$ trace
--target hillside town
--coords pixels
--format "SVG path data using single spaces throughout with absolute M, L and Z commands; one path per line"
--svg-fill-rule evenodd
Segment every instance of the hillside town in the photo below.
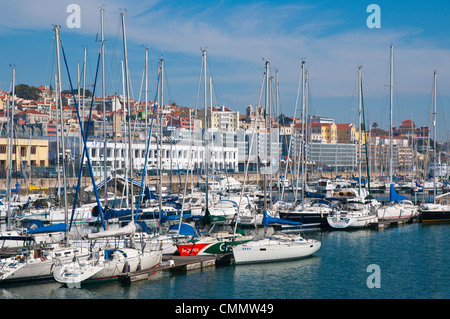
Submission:
M 394 89 L 394 46 L 390 45 L 389 114 L 388 128 L 366 118 L 363 100 L 362 64 L 358 64 L 358 109 L 348 107 L 353 120 L 337 120 L 328 114 L 317 113 L 311 99 L 306 61 L 302 61 L 296 101 L 283 106 L 285 110 L 295 109 L 292 115 L 283 112 L 278 87 L 278 67 L 271 76 L 270 59 L 263 58 L 265 69 L 258 102 L 254 103 L 245 86 L 251 81 L 241 73 L 238 82 L 228 82 L 233 98 L 224 105 L 216 104 L 212 76 L 208 76 L 207 50 L 202 48 L 202 66 L 195 105 L 179 105 L 171 98 L 163 58 L 159 59 L 154 100 L 148 98 L 148 51 L 147 47 L 139 97 L 134 96 L 130 75 L 125 24 L 126 9 L 119 9 L 123 49 L 121 93 L 113 93 L 105 78 L 103 4 L 100 8 L 100 33 L 95 38 L 100 45 L 95 80 L 86 82 L 86 47 L 82 80 L 77 62 L 77 83 L 72 81 L 60 31 L 61 26 L 53 24 L 56 53 L 48 60 L 57 63 L 53 81 L 37 80 L 38 86 L 17 82 L 15 64 L 10 64 L 12 80 L 8 91 L 4 80 L 0 99 L 0 298 L 75 298 L 96 300 L 109 298 L 142 299 L 174 298 L 183 302 L 174 313 L 207 313 L 209 308 L 198 308 L 192 298 L 230 299 L 243 296 L 251 302 L 212 303 L 215 313 L 276 313 L 270 300 L 288 292 L 287 298 L 309 299 L 317 291 L 320 297 L 396 298 L 441 297 L 450 295 L 441 271 L 447 266 L 446 223 L 450 222 L 449 144 L 437 135 L 437 99 L 437 72 L 433 73 L 432 101 L 429 112 L 417 109 L 420 114 L 393 123 Z M 151 21 L 151 28 L 130 27 L 132 34 L 152 32 L 158 23 L 141 2 L 131 18 L 139 24 Z M 240 12 L 234 28 L 240 33 L 256 22 L 253 17 L 241 24 L 242 17 L 259 16 L 255 5 L 244 14 L 242 3 L 232 9 Z M 270 20 L 284 20 L 296 6 L 288 4 L 277 19 L 272 5 L 266 8 L 272 19 L 263 18 L 265 33 L 270 30 Z M 348 48 L 339 41 L 339 54 L 347 63 L 368 55 Z M 329 112 L 338 118 L 347 106 L 334 95 Z M 119 31 L 112 43 L 114 59 L 122 58 L 121 48 Z M 327 69 L 325 84 L 342 82 L 341 74 Z M 192 77 L 176 89 L 179 96 L 191 101 L 188 87 Z M 85 37 L 69 30 L 69 50 Z M 72 20 L 80 16 L 80 5 L 70 4 L 67 9 Z M 305 30 L 295 25 L 301 5 L 286 25 L 287 29 Z M 380 7 L 373 4 L 366 9 L 375 11 L 365 23 L 370 29 Z M 167 41 L 184 47 L 184 31 L 177 40 L 169 37 Z M 32 72 L 22 67 L 28 82 L 37 84 Z M 320 65 L 331 58 L 332 51 L 317 57 Z M 283 36 L 279 39 L 292 49 L 296 51 L 296 45 Z M 37 65 L 37 48 L 26 59 Z M 170 4 L 167 9 L 180 22 L 181 16 Z M 284 51 L 283 46 L 269 45 L 271 52 Z M 373 54 L 367 62 L 379 68 Z M 225 41 L 221 34 L 208 29 L 220 41 Z M 183 15 L 197 12 L 183 6 Z M 270 301 L 252 303 L 252 296 Z M 227 14 L 213 18 L 222 24 Z M 222 10 L 231 4 L 226 1 L 219 4 Z M 117 84 L 118 75 L 107 71 Z M 357 46 L 366 47 L 369 41 L 363 40 Z M 214 14 L 209 8 L 200 15 Z M 156 7 L 166 10 L 166 2 Z M 101 66 L 101 90 L 98 81 Z M 153 45 L 153 35 L 147 40 Z
M 204 108 L 199 110 L 174 104 L 161 107 L 153 102 L 130 99 L 133 147 L 134 151 L 133 171 L 143 170 L 146 144 L 151 120 L 153 125 L 153 135 L 148 158 L 148 169 L 157 169 L 159 151 L 157 147 L 159 124 L 163 125 L 162 156 L 162 170 L 187 171 L 192 150 L 193 171 L 202 168 L 204 148 L 202 130 L 205 126 L 212 138 L 210 152 L 212 166 L 219 172 L 243 172 L 248 160 L 250 172 L 257 170 L 258 158 L 270 155 L 278 157 L 280 165 L 285 165 L 287 160 L 298 162 L 302 135 L 305 131 L 306 147 L 305 158 L 314 170 L 321 172 L 329 170 L 336 172 L 353 171 L 357 166 L 358 153 L 362 151 L 358 147 L 360 135 L 364 146 L 367 138 L 368 154 L 374 176 L 386 175 L 390 154 L 390 143 L 389 132 L 380 129 L 376 123 L 371 124 L 369 130 L 361 133 L 356 123 L 336 123 L 334 119 L 316 115 L 309 115 L 304 126 L 300 119 L 281 114 L 269 116 L 266 125 L 263 106 L 247 105 L 244 115 L 225 106 L 207 108 L 206 117 Z M 13 176 L 22 177 L 25 171 L 31 176 L 54 177 L 58 159 L 56 155 L 58 133 L 63 135 L 67 141 L 66 153 L 68 166 L 79 167 L 78 161 L 83 147 L 74 99 L 71 93 L 62 91 L 64 130 L 60 129 L 56 100 L 56 91 L 47 86 L 30 87 L 36 94 L 36 99 L 28 99 L 16 94 L 14 98 L 13 125 L 14 129 Z M 108 174 L 123 171 L 127 165 L 126 157 L 127 147 L 124 95 L 110 95 L 105 97 L 106 114 L 103 114 L 103 98 L 78 95 L 78 99 L 84 127 L 89 123 L 87 143 L 95 176 L 101 176 L 105 162 Z M 393 166 L 395 172 L 413 172 L 421 169 L 426 149 L 426 144 L 430 131 L 428 127 L 417 127 L 412 120 L 406 119 L 393 129 Z M 11 95 L 5 91 L 0 91 L 0 117 L 2 124 L 0 151 L 1 176 L 5 178 L 8 128 L 8 102 L 12 106 Z M 445 151 L 436 153 L 440 165 L 439 171 L 442 177 L 447 174 Z M 106 160 L 104 162 L 104 148 L 103 138 L 106 134 L 107 139 Z M 269 150 L 263 147 L 266 137 L 270 142 Z M 93 104 L 90 122 L 88 112 Z M 434 154 L 432 142 L 429 154 Z M 437 150 L 443 150 L 443 145 L 438 145 Z M 252 143 L 252 135 L 257 142 Z M 363 166 L 366 157 L 362 156 Z

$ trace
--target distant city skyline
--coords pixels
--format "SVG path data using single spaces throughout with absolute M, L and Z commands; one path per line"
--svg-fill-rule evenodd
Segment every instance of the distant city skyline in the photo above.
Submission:
M 450 40 L 448 36 L 450 8 L 445 1 L 424 2 L 420 1 L 278 1 L 151 1 L 104 1 L 105 79 L 106 94 L 122 94 L 121 60 L 123 60 L 123 49 L 120 13 L 124 11 L 131 82 L 132 97 L 144 99 L 142 80 L 144 66 L 145 46 L 149 48 L 148 100 L 154 100 L 157 69 L 160 57 L 164 59 L 166 70 L 166 102 L 174 102 L 181 106 L 196 107 L 202 49 L 206 49 L 210 74 L 213 78 L 216 103 L 243 113 L 248 104 L 258 105 L 264 70 L 264 60 L 269 60 L 272 76 L 278 71 L 282 113 L 288 116 L 300 116 L 300 104 L 294 114 L 302 59 L 306 62 L 309 84 L 309 113 L 332 118 L 338 123 L 358 123 L 357 66 L 363 64 L 364 106 L 368 125 L 377 122 L 380 128 L 388 129 L 389 120 L 389 45 L 394 45 L 394 101 L 393 120 L 394 126 L 399 126 L 403 120 L 412 119 L 419 126 L 428 126 L 431 100 L 433 72 L 437 71 L 438 94 L 437 105 L 437 128 L 439 141 L 446 141 L 449 129 L 447 122 L 450 99 Z M 93 83 L 100 44 L 100 8 L 98 3 L 86 0 L 74 1 L 18 1 L 3 3 L 0 24 L 0 36 L 2 43 L 0 71 L 0 89 L 8 91 L 11 83 L 11 66 L 16 67 L 16 84 L 41 85 L 53 85 L 56 61 L 53 25 L 61 25 L 61 37 L 70 68 L 72 83 L 76 85 L 76 62 L 82 70 L 84 48 L 88 49 L 87 78 L 88 85 Z M 380 28 L 369 28 L 367 20 L 371 13 L 366 10 L 371 3 L 379 6 Z M 70 5 L 79 7 L 79 26 L 70 25 L 76 12 Z M 101 95 L 101 82 L 99 78 L 96 96 Z M 201 92 L 197 108 L 204 108 Z M 63 82 L 63 89 L 69 88 L 67 80 Z M 66 78 L 64 64 L 61 75 Z

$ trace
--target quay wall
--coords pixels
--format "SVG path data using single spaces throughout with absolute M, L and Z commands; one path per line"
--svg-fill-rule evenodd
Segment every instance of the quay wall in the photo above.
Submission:
M 22 194 L 23 192 L 30 193 L 40 193 L 43 191 L 38 189 L 29 191 L 29 186 L 47 188 L 51 191 L 57 188 L 58 182 L 58 178 L 34 178 L 30 180 L 25 179 L 21 180 L 17 180 L 13 178 L 11 184 L 14 189 L 15 182 L 19 181 L 21 184 L 19 189 Z M 246 185 L 255 184 L 263 185 L 263 175 L 254 173 L 247 174 Z M 180 185 L 180 179 L 178 174 L 172 174 L 172 189 L 177 190 Z M 244 182 L 244 173 L 230 173 L 227 175 L 234 178 L 240 182 Z M 92 185 L 92 181 L 90 177 L 83 176 L 81 184 L 82 188 Z M 163 186 L 168 187 L 170 186 L 170 177 L 169 173 L 164 173 L 163 178 Z M 7 179 L 5 178 L 0 179 L 0 190 L 3 190 L 7 189 Z M 322 177 L 331 179 L 335 177 L 335 172 L 322 172 Z M 149 184 L 154 185 L 157 183 L 157 176 L 148 176 L 147 180 Z M 192 175 L 192 183 L 195 184 L 202 180 L 201 175 Z M 342 172 L 338 173 L 344 178 L 351 179 L 353 172 Z M 67 177 L 67 181 L 68 185 L 77 185 L 77 180 L 72 177 Z M 181 175 L 181 185 L 183 189 L 186 179 L 186 175 Z M 114 182 L 108 182 L 108 190 L 111 191 L 114 184 Z M 191 176 L 190 174 L 187 187 L 190 188 L 191 182 Z M 140 181 L 142 177 L 140 176 L 134 176 L 135 179 Z M 278 176 L 277 174 L 273 174 L 273 182 Z M 315 177 L 320 173 L 314 173 Z M 61 177 L 61 183 L 63 182 L 63 178 Z M 289 175 L 287 179 L 291 179 Z M 307 180 L 311 180 L 310 176 Z

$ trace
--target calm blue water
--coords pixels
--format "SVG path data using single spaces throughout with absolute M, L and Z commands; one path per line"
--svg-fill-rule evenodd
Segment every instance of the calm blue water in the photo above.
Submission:
M 371 298 L 388 299 L 443 299 L 450 298 L 450 277 L 448 273 L 450 262 L 450 225 L 431 225 L 414 224 L 379 230 L 369 230 L 314 232 L 305 233 L 305 237 L 320 239 L 323 247 L 312 257 L 301 260 L 268 264 L 223 266 L 200 271 L 176 274 L 165 272 L 155 275 L 147 281 L 142 281 L 129 284 L 112 283 L 77 289 L 70 289 L 53 282 L 0 288 L 0 298 L 55 299 L 218 299 L 330 299 L 367 299 Z M 380 267 L 380 288 L 367 288 L 367 278 L 372 274 L 367 271 L 367 267 L 373 263 Z

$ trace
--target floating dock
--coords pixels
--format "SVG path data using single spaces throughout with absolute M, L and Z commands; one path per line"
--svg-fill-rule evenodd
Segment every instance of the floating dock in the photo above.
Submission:
M 400 225 L 414 223 L 418 221 L 417 216 L 413 216 L 415 217 L 396 218 L 392 219 L 381 219 L 377 222 L 369 224 L 369 228 L 377 230 L 392 227 L 396 227 Z
M 123 283 L 129 283 L 141 280 L 147 280 L 150 275 L 162 270 L 186 272 L 197 269 L 203 269 L 209 267 L 213 267 L 224 264 L 230 264 L 231 260 L 232 254 L 222 254 L 224 255 L 201 256 L 186 256 L 168 255 L 164 255 L 162 262 L 158 267 L 131 272 L 124 273 L 119 276 L 119 281 Z

